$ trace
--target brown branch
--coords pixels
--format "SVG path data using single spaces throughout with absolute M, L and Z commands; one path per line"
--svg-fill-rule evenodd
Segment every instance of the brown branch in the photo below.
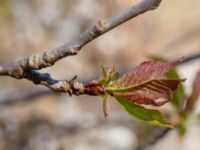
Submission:
M 104 88 L 100 85 L 97 83 L 90 82 L 90 83 L 84 85 L 83 83 L 76 81 L 75 82 L 76 76 L 72 79 L 68 81 L 69 80 L 56 80 L 51 77 L 50 74 L 46 73 L 38 73 L 37 71 L 31 70 L 27 70 L 26 74 L 24 74 L 24 78 L 28 79 L 28 80 L 32 81 L 36 84 L 44 85 L 45 86 L 54 91 L 58 92 L 62 92 L 67 93 L 71 96 L 72 94 L 77 95 L 86 94 L 95 96 L 99 94 L 104 94 Z
M 127 21 L 135 17 L 148 11 L 156 9 L 160 5 L 161 0 L 143 0 L 134 6 L 124 11 L 117 15 L 112 17 L 105 20 L 99 21 L 97 24 L 70 41 L 62 45 L 40 54 L 35 54 L 29 57 L 19 61 L 7 64 L 0 64 L 0 76 L 10 76 L 19 79 L 25 78 L 34 82 L 35 83 L 44 85 L 54 90 L 64 92 L 69 92 L 72 85 L 67 81 L 60 81 L 52 79 L 48 74 L 42 74 L 38 72 L 34 71 L 51 66 L 56 62 L 61 59 L 68 56 L 75 55 L 81 50 L 81 48 L 98 37 Z M 80 94 L 82 89 L 79 90 Z
M 27 93 L 24 93 L 24 92 L 17 95 L 9 94 L 8 95 L 4 97 L 0 97 L 0 105 L 10 105 L 21 102 L 30 100 L 31 99 L 33 99 L 40 96 L 52 94 L 57 94 L 57 92 L 53 92 L 52 90 L 44 89 L 36 89 L 38 90 L 34 90 Z M 190 56 L 186 57 L 185 58 L 179 65 L 180 66 L 192 61 L 199 60 L 200 58 L 200 54 L 198 53 L 196 54 L 194 54 Z M 95 76 L 94 74 L 94 77 L 98 77 L 99 75 L 100 74 L 96 74 Z M 124 71 L 119 71 L 122 72 L 127 72 L 127 70 L 122 70 Z M 54 80 L 55 83 L 55 80 L 53 79 L 51 79 L 52 81 L 51 80 L 52 84 Z M 47 83 L 47 81 L 46 77 L 43 79 L 45 79 Z M 49 76 L 48 74 L 44 75 L 45 76 Z M 90 81 L 88 80 L 83 80 L 86 81 Z M 93 79 L 92 77 L 90 80 Z M 50 81 L 50 78 L 49 80 Z

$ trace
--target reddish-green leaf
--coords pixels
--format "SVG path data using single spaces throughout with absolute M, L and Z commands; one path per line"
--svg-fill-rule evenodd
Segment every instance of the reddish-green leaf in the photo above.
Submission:
M 164 104 L 169 101 L 171 95 L 173 91 L 175 91 L 178 85 L 182 80 L 166 79 L 157 79 L 159 80 L 154 79 L 147 82 L 145 82 L 139 85 L 133 86 L 133 87 L 126 90 L 126 92 L 123 92 L 123 90 L 117 89 L 119 91 L 115 91 L 113 95 L 117 95 L 123 97 L 133 103 L 150 105 L 159 106 Z
M 117 77 L 117 73 L 114 68 L 107 68 L 101 67 L 103 76 L 99 81 L 98 79 L 96 86 L 93 90 L 95 94 L 104 95 L 103 100 L 103 105 L 104 115 L 106 116 L 108 115 L 107 106 L 107 96 L 109 95 L 114 97 L 127 112 L 139 119 L 150 123 L 156 125 L 164 126 L 168 127 L 172 127 L 171 124 L 167 123 L 163 118 L 162 114 L 157 110 L 148 109 L 140 105 L 147 105 L 160 106 L 170 100 L 172 94 L 177 88 L 180 82 L 184 81 L 180 79 L 167 79 L 163 78 L 165 74 L 176 66 L 180 61 L 172 62 L 174 63 L 169 63 L 157 61 L 146 61 L 133 69 L 129 72 L 120 77 Z M 101 94 L 99 90 L 95 90 L 99 85 Z
M 145 81 L 148 81 L 154 79 L 159 78 L 165 74 L 167 72 L 172 69 L 178 64 L 180 63 L 180 61 L 172 62 L 174 63 L 169 63 L 158 61 L 145 61 L 138 66 L 134 68 L 129 72 L 124 75 L 114 82 L 113 81 L 113 86 L 116 87 L 126 87 L 131 86 L 135 84 L 139 84 Z
M 174 63 L 169 63 L 157 61 L 146 61 L 135 68 L 121 77 L 117 80 L 112 82 L 112 86 L 107 88 L 107 91 L 112 91 L 113 95 L 117 95 L 125 98 L 131 102 L 133 103 L 151 105 L 155 106 L 159 106 L 162 105 L 168 101 L 169 101 L 171 95 L 176 89 L 179 83 L 184 80 L 168 79 L 161 79 L 162 76 L 167 72 L 175 67 L 180 61 L 172 62 Z

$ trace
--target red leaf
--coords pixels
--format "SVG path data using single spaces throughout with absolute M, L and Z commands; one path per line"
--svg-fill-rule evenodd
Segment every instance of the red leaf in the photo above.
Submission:
M 171 63 L 169 63 L 157 61 L 146 61 L 142 63 L 138 66 L 132 69 L 131 71 L 124 75 L 115 82 L 113 84 L 114 86 L 119 87 L 127 87 L 131 85 L 137 84 L 142 82 L 147 81 L 158 78 L 162 76 L 167 72 L 177 66 L 177 64 L 179 64 L 181 60 Z
M 162 76 L 167 72 L 172 69 L 178 64 L 180 63 L 180 60 L 172 63 L 161 62 L 157 61 L 148 61 L 144 62 L 127 73 L 112 83 L 112 86 L 116 89 L 114 90 L 113 91 L 114 95 L 120 96 L 128 100 L 133 103 L 151 105 L 155 106 L 159 106 L 162 105 L 168 101 L 169 101 L 171 95 L 176 89 L 179 83 L 183 81 L 184 80 L 168 79 L 161 79 Z
M 151 105 L 156 106 L 160 106 L 164 104 L 169 101 L 170 96 L 176 89 L 179 83 L 184 80 L 165 79 L 161 79 L 159 80 L 151 80 L 145 83 L 140 85 L 138 89 L 136 90 L 125 92 L 116 92 L 114 95 L 120 96 L 128 100 L 133 103 L 140 104 Z

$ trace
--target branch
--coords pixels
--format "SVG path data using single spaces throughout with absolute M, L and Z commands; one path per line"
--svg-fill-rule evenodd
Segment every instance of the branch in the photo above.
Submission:
M 197 54 L 194 54 L 190 56 L 185 58 L 181 64 L 184 64 L 197 59 L 198 60 L 199 59 L 200 61 L 200 53 L 195 53 Z
M 31 70 L 27 70 L 26 74 L 24 74 L 24 78 L 28 79 L 28 80 L 32 81 L 36 84 L 44 85 L 45 86 L 54 91 L 58 92 L 62 92 L 67 93 L 71 96 L 72 94 L 77 95 L 85 94 L 94 96 L 98 95 L 95 93 L 102 94 L 104 93 L 104 90 L 102 86 L 95 83 L 91 82 L 85 85 L 82 83 L 74 80 L 77 78 L 76 76 L 70 80 L 58 80 L 54 79 L 49 75 L 51 74 L 45 73 L 38 73 L 37 71 Z
M 52 94 L 57 94 L 57 92 L 53 92 L 52 90 L 44 90 L 41 89 L 37 90 L 31 91 L 28 93 L 22 93 L 16 96 L 15 94 L 13 97 L 13 94 L 8 94 L 7 96 L 3 97 L 0 98 L 0 105 L 9 105 L 7 106 L 11 105 L 16 104 L 20 102 L 25 102 L 31 99 L 33 99 L 40 96 Z M 186 63 L 200 59 L 200 54 L 196 53 L 198 54 L 194 54 L 190 56 L 186 57 L 185 58 L 179 65 L 179 66 L 182 65 L 186 64 Z M 51 82 L 53 83 L 53 81 L 56 83 L 54 79 L 48 79 L 50 83 L 50 80 L 52 80 Z M 48 74 L 43 74 L 43 76 L 49 76 Z M 124 71 L 120 73 L 127 72 L 127 70 L 122 70 Z M 47 81 L 46 77 L 44 78 L 46 82 L 47 82 Z M 100 75 L 94 75 L 96 77 Z M 57 80 L 57 86 L 58 84 L 59 80 L 58 82 Z M 51 85 L 53 86 L 51 87 L 57 87 L 55 86 Z M 93 79 L 92 77 L 91 79 Z M 37 80 L 39 80 L 38 78 Z M 71 81 L 73 81 L 72 79 Z M 64 82 L 63 80 L 62 82 Z
M 56 62 L 61 59 L 68 56 L 75 55 L 81 50 L 81 48 L 98 37 L 127 21 L 135 17 L 148 11 L 156 9 L 160 5 L 161 0 L 143 0 L 134 6 L 124 11 L 117 15 L 112 17 L 105 20 L 99 21 L 97 24 L 70 41 L 62 45 L 40 54 L 35 54 L 29 57 L 19 61 L 7 64 L 0 64 L 0 76 L 10 76 L 19 79 L 25 78 L 34 82 L 35 83 L 44 85 L 54 90 L 59 91 L 65 92 L 70 90 L 71 84 L 67 81 L 58 81 L 53 79 L 47 74 L 42 74 L 33 70 L 39 70 L 51 66 Z M 64 90 L 62 89 L 63 85 L 65 88 Z M 38 82 L 38 77 L 39 79 L 40 82 Z
M 1 96 L 0 99 L 0 105 L 6 106 L 10 106 L 15 105 L 21 103 L 30 102 L 36 100 L 38 97 L 48 95 L 55 95 L 59 93 L 57 93 L 47 89 L 42 89 L 38 88 L 40 89 L 33 90 L 29 92 L 24 92 L 20 94 L 14 94 L 9 93 L 5 96 Z
M 150 139 L 144 142 L 140 142 L 142 143 L 138 145 L 135 150 L 143 150 L 148 147 L 155 144 L 156 143 L 164 137 L 171 131 L 173 130 L 170 128 L 158 128 L 155 134 L 150 137 Z

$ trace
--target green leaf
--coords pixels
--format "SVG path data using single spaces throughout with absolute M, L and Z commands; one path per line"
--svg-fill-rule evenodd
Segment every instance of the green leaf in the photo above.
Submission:
M 180 107 L 186 98 L 185 89 L 182 83 L 180 83 L 178 87 L 174 93 L 173 93 L 172 97 L 171 102 L 175 107 L 180 108 Z M 171 78 L 181 79 L 178 73 L 175 69 L 173 69 L 166 73 L 166 77 Z
M 185 135 L 187 131 L 187 129 L 185 125 L 185 124 L 179 124 L 177 127 L 178 132 L 180 137 L 186 136 Z
M 105 67 L 102 65 L 100 66 L 102 74 L 102 79 L 101 77 L 98 81 L 99 84 L 104 86 L 108 86 L 112 81 L 117 80 L 119 75 L 118 72 L 117 73 L 114 67 Z
M 135 117 L 141 120 L 149 123 L 153 125 L 156 125 L 166 127 L 172 128 L 173 126 L 173 125 L 165 121 L 162 115 L 159 111 L 155 110 L 147 109 L 141 106 L 131 103 L 127 100 L 122 97 L 118 96 L 115 96 L 115 99 L 119 102 L 123 109 L 125 109 L 130 115 Z
M 107 73 L 106 68 L 102 65 L 100 65 L 101 72 L 103 76 L 103 78 L 107 78 Z
M 186 118 L 183 116 L 179 116 L 180 118 L 179 119 L 179 123 L 176 128 L 178 132 L 180 137 L 184 137 L 187 131 L 187 127 L 186 126 L 187 122 L 187 118 Z
M 107 81 L 104 79 L 102 79 L 98 81 L 99 84 L 105 86 L 107 86 Z
M 101 72 L 102 74 L 102 78 L 100 78 L 98 82 L 100 85 L 107 86 L 108 84 L 108 73 L 106 68 L 102 65 L 100 65 Z

